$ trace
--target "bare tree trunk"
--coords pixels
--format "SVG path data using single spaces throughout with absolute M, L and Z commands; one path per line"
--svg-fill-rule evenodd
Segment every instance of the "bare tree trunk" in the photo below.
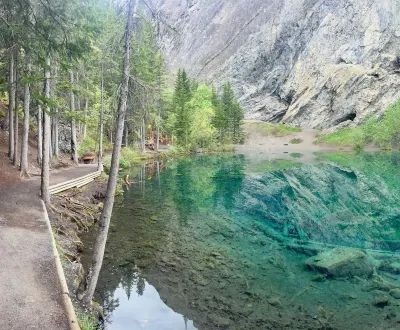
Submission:
M 157 132 L 156 151 L 157 150 L 158 152 L 159 148 L 160 132 L 161 113 L 161 110 L 160 105 L 159 103 L 158 115 Z
M 85 100 L 84 117 L 85 121 L 83 127 L 83 138 L 86 138 L 87 134 L 87 123 L 86 123 L 88 111 L 89 104 L 89 100 L 87 97 Z
M 15 88 L 15 79 L 14 72 L 15 74 L 14 63 L 14 50 L 11 48 L 9 56 L 9 99 L 8 124 L 7 124 L 9 132 L 9 141 L 8 158 L 12 159 L 14 152 L 14 119 L 15 93 L 16 95 Z
M 30 85 L 27 81 L 24 84 L 24 106 L 23 104 L 24 112 L 23 133 L 21 147 L 21 165 L 20 169 L 21 173 L 20 172 L 21 177 L 29 177 L 28 169 L 29 171 L 28 165 L 29 131 L 30 107 Z M 29 76 L 31 71 L 31 65 L 28 61 L 27 68 L 27 76 Z M 26 59 L 29 61 L 29 58 Z
M 49 112 L 50 110 L 48 105 L 45 106 L 45 111 L 43 111 L 43 137 L 42 160 L 41 183 L 41 196 L 43 200 L 46 204 L 50 204 L 49 179 L 49 166 L 50 156 L 49 152 L 50 136 L 50 119 Z M 50 98 L 50 57 L 48 57 L 46 62 L 45 75 L 45 82 L 44 93 L 46 98 Z
M 43 113 L 41 105 L 38 105 L 38 114 L 37 118 L 38 130 L 38 148 L 37 161 L 39 166 L 42 166 L 42 161 L 43 137 Z
M 58 160 L 59 156 L 59 125 L 58 127 L 59 121 L 59 112 L 57 107 L 55 110 L 55 114 L 53 118 L 53 131 L 52 129 L 53 135 L 53 156 L 55 156 Z M 56 67 L 54 74 L 54 80 L 55 82 L 58 77 L 58 67 Z M 53 93 L 55 89 L 53 87 Z
M 129 141 L 129 130 L 128 123 L 129 122 L 125 121 L 125 137 L 124 141 L 125 139 L 124 143 L 125 147 L 128 147 Z
M 74 75 L 72 69 L 70 72 L 70 82 L 71 86 L 70 99 L 70 110 L 72 115 L 71 124 L 71 159 L 75 162 L 73 163 L 78 164 L 77 141 L 76 125 L 75 112 L 75 95 L 73 90 L 74 84 Z
M 86 277 L 87 282 L 87 286 L 82 293 L 78 293 L 78 298 L 88 305 L 91 303 L 98 279 L 103 260 L 107 238 L 113 207 L 118 177 L 118 173 L 120 161 L 120 155 L 126 112 L 130 72 L 130 61 L 132 40 L 134 16 L 137 4 L 136 0 L 129 0 L 128 18 L 125 36 L 125 50 L 123 66 L 123 71 L 119 97 L 118 111 L 117 116 L 117 127 L 114 147 L 112 157 L 110 173 L 106 194 L 106 198 L 101 216 L 99 222 L 99 230 L 94 247 L 91 266 Z
M 146 141 L 145 136 L 146 132 L 145 127 L 145 121 L 143 117 L 142 122 L 142 135 L 141 139 L 142 141 L 141 150 L 142 148 L 142 153 L 145 153 L 145 147 Z
M 80 114 L 81 110 L 81 100 L 79 96 L 80 95 L 76 95 L 75 100 L 76 98 L 76 112 Z M 82 134 L 82 128 L 81 123 L 79 120 L 76 126 L 76 129 L 77 133 Z M 79 72 L 76 73 L 75 85 L 78 86 L 79 86 Z M 78 141 L 78 140 L 79 139 L 75 140 Z
M 98 162 L 98 166 L 97 170 L 103 172 L 103 139 L 104 131 L 103 133 L 104 128 L 103 124 L 104 110 L 104 65 L 102 62 L 101 69 L 101 104 L 100 121 L 99 126 L 100 124 L 99 133 L 99 145 Z M 84 132 L 86 135 L 86 122 L 85 124 Z
M 19 131 L 19 118 L 18 114 L 19 110 L 19 100 L 18 93 L 19 95 L 18 68 L 18 50 L 15 55 L 14 75 L 15 79 L 15 101 L 14 122 L 14 144 L 12 160 L 14 166 L 18 166 L 19 156 L 18 158 L 18 153 Z
M 49 116 L 50 123 L 49 138 L 49 144 L 48 148 L 49 154 L 50 159 L 52 159 L 53 153 L 53 145 L 52 147 L 53 141 L 53 133 L 52 129 L 53 127 L 52 123 L 53 117 L 51 116 Z

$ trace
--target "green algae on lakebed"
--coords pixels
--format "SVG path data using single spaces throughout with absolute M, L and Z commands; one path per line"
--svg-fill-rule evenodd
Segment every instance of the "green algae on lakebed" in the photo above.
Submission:
M 395 298 L 400 277 L 396 266 L 399 262 L 400 187 L 391 184 L 390 176 L 398 175 L 397 156 L 392 154 L 357 155 L 355 166 L 332 161 L 332 157 L 314 166 L 297 163 L 290 164 L 275 162 L 253 165 L 243 156 L 210 156 L 192 157 L 160 164 L 151 164 L 135 179 L 136 183 L 125 191 L 122 204 L 114 211 L 104 264 L 97 289 L 98 298 L 102 300 L 108 318 L 107 329 L 127 329 L 134 324 L 150 329 L 235 329 L 397 329 L 400 323 L 399 300 Z M 344 247 L 366 251 L 377 273 L 372 276 L 335 279 L 307 267 L 305 261 L 322 250 L 330 250 L 338 247 Z M 151 309 L 151 318 L 143 309 L 149 300 L 161 302 Z M 141 308 L 128 322 L 127 308 Z M 385 298 L 385 306 L 376 305 L 382 294 Z M 84 239 L 90 246 L 91 235 Z

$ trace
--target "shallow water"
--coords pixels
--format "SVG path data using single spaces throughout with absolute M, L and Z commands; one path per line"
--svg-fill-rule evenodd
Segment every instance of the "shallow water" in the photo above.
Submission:
M 318 164 L 302 164 L 301 155 L 293 155 L 293 161 L 268 161 L 268 154 L 255 157 L 235 156 L 204 156 L 147 165 L 141 168 L 131 187 L 127 188 L 115 207 L 103 266 L 96 293 L 105 308 L 107 329 L 317 329 L 400 329 L 399 301 L 390 295 L 387 288 L 400 287 L 400 277 L 397 270 L 388 266 L 400 265 L 400 155 L 393 153 L 359 154 L 332 153 L 320 155 Z M 305 261 L 320 251 L 332 249 L 339 246 L 361 249 L 374 261 L 376 275 L 368 278 L 335 279 L 322 277 L 306 267 Z M 388 298 L 388 305 L 381 309 L 376 306 L 376 299 L 382 296 Z M 91 233 L 84 240 L 86 246 L 90 246 L 93 238 Z

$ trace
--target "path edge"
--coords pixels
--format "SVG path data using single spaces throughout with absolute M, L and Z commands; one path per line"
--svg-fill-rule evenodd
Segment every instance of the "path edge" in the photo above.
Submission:
M 42 199 L 41 201 L 42 205 L 48 230 L 51 236 L 52 245 L 53 251 L 53 255 L 55 259 L 57 273 L 61 287 L 63 304 L 66 311 L 70 330 L 81 330 L 75 312 L 70 296 L 68 287 L 63 269 L 58 251 L 56 246 L 56 242 L 53 233 L 50 221 L 48 215 L 47 209 Z

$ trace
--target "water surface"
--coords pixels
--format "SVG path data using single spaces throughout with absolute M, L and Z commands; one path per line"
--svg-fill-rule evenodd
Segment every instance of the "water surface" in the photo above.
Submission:
M 300 154 L 293 155 L 293 161 L 268 161 L 268 155 L 256 157 L 234 156 L 203 156 L 152 164 L 140 168 L 131 187 L 126 188 L 114 211 L 104 264 L 97 289 L 97 296 L 103 303 L 107 318 L 107 329 L 344 329 L 398 329 L 400 323 L 399 303 L 380 283 L 400 286 L 399 272 L 387 265 L 400 265 L 400 196 L 399 153 L 358 154 L 332 153 L 320 155 L 318 164 L 302 164 Z M 332 249 L 339 246 L 361 249 L 373 258 L 376 266 L 375 277 L 365 280 L 358 278 L 339 280 L 322 278 L 305 266 L 305 260 L 320 251 Z M 376 299 L 384 295 L 390 304 L 382 309 L 375 305 Z M 91 239 L 90 235 L 84 239 L 89 246 Z

